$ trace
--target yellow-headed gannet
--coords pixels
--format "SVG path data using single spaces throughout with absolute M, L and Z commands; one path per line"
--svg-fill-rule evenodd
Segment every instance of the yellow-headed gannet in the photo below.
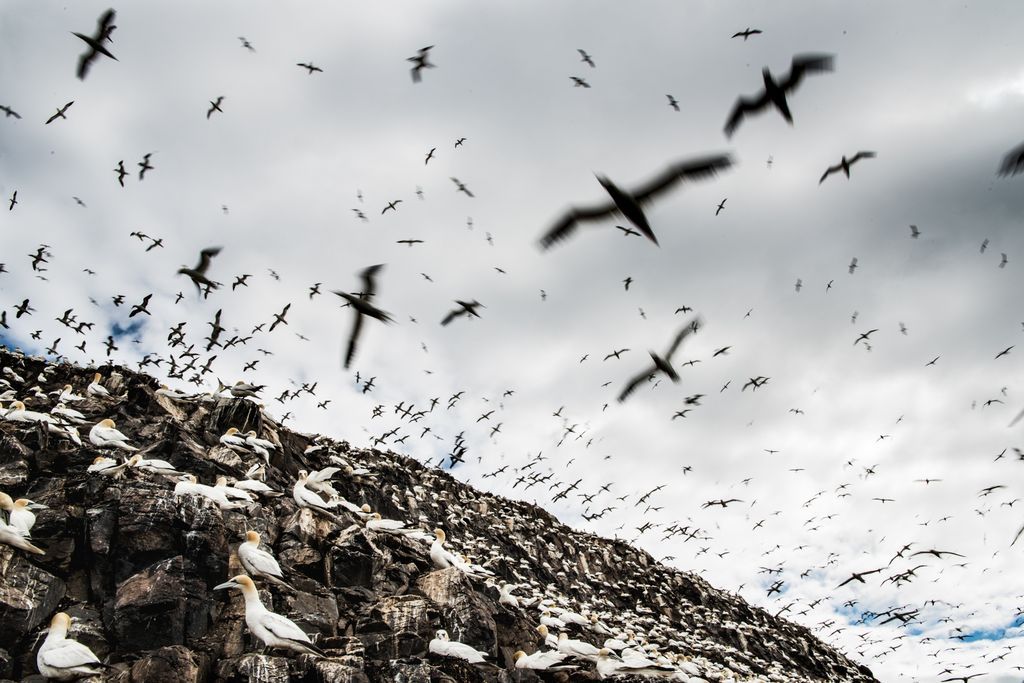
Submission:
M 536 630 L 542 638 L 547 646 L 557 650 L 558 648 L 558 639 L 551 635 L 546 625 L 542 624 L 536 627 Z
M 54 424 L 56 419 L 49 415 L 35 411 L 26 410 L 25 404 L 21 401 L 13 401 L 7 410 L 4 415 L 4 420 L 11 421 Z
M 247 450 L 245 439 L 241 436 L 239 436 L 240 433 L 238 429 L 234 427 L 230 427 L 219 439 L 220 444 L 230 447 L 228 448 L 235 447 Z
M 311 642 L 307 634 L 293 622 L 287 618 L 267 610 L 262 603 L 254 583 L 250 577 L 244 574 L 235 577 L 225 583 L 215 586 L 214 590 L 236 588 L 242 591 L 245 601 L 245 620 L 250 632 L 268 647 L 286 649 L 302 653 L 321 655 L 325 654 Z
M 0 508 L 8 512 L 8 518 L 7 522 L 9 526 L 16 529 L 26 538 L 31 538 L 31 529 L 37 518 L 31 509 L 47 509 L 47 506 L 36 503 L 28 499 L 22 498 L 13 501 L 8 494 L 0 492 Z
M 499 591 L 500 595 L 498 601 L 501 604 L 515 608 L 520 608 L 519 599 L 510 592 L 515 588 L 504 582 L 499 585 Z
M 534 652 L 533 654 L 527 655 L 524 651 L 520 650 L 515 652 L 513 656 L 516 669 L 549 670 L 561 670 L 575 668 L 571 665 L 567 665 L 557 666 L 565 660 L 567 655 L 563 653 L 551 650 Z
M 169 476 L 178 477 L 182 475 L 172 464 L 164 460 L 156 459 L 146 459 L 139 455 L 135 455 L 126 463 L 129 467 L 151 473 Z
M 92 444 L 102 448 L 119 448 L 128 451 L 136 451 L 139 449 L 127 443 L 128 437 L 116 429 L 114 421 L 108 418 L 101 421 L 91 428 L 89 435 L 89 439 Z
M 255 430 L 250 430 L 244 436 L 244 442 L 255 452 L 260 455 L 268 462 L 270 456 L 269 451 L 277 448 L 277 445 L 270 441 L 259 438 Z
M 85 400 L 86 397 L 74 393 L 70 384 L 66 384 L 63 388 L 58 399 L 60 402 L 75 402 Z
M 110 667 L 103 664 L 89 648 L 73 640 L 67 639 L 67 633 L 71 625 L 71 618 L 65 612 L 59 612 L 52 617 L 47 637 L 38 650 L 36 661 L 39 672 L 49 680 L 69 681 L 98 675 Z
M 244 508 L 248 506 L 244 503 L 230 501 L 222 491 L 210 486 L 197 483 L 196 476 L 189 474 L 184 474 L 176 485 L 173 494 L 175 497 L 183 495 L 197 495 L 208 499 L 214 502 L 222 509 L 226 510 Z
M 92 463 L 87 469 L 87 473 L 96 473 L 110 476 L 119 477 L 123 474 L 123 470 L 129 465 L 127 461 L 119 464 L 115 459 L 103 456 L 97 456 Z
M 283 579 L 283 573 L 276 559 L 268 552 L 260 549 L 260 535 L 254 531 L 246 531 L 246 541 L 238 545 L 237 554 L 240 563 L 249 575 L 264 578 L 289 590 L 293 590 Z
M 485 657 L 489 656 L 488 653 L 477 650 L 470 645 L 450 640 L 449 635 L 446 630 L 437 630 L 435 639 L 430 641 L 428 649 L 430 653 L 446 656 L 459 658 L 471 663 L 485 663 Z
M 100 373 L 95 373 L 93 380 L 87 387 L 87 394 L 97 397 L 109 397 L 110 395 L 109 391 L 99 383 L 102 377 Z
M 35 554 L 44 555 L 45 552 L 32 544 L 29 540 L 24 537 L 19 529 L 0 521 L 0 543 L 24 550 Z
M 455 556 L 443 547 L 446 537 L 445 532 L 439 528 L 434 530 L 435 539 L 431 545 L 429 555 L 435 566 L 435 567 L 443 569 L 454 566 Z

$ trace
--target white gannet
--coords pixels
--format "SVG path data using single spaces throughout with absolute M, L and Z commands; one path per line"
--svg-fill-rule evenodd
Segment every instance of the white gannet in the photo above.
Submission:
M 560 629 L 564 628 L 566 624 L 560 619 L 552 615 L 546 608 L 541 614 L 540 619 L 540 623 L 550 628 L 556 628 Z
M 430 653 L 446 656 L 459 658 L 471 663 L 485 663 L 485 657 L 490 656 L 485 652 L 479 651 L 467 644 L 455 641 L 451 641 L 447 632 L 443 629 L 436 632 L 436 637 L 430 641 L 428 649 Z
M 110 397 L 109 391 L 99 383 L 102 377 L 101 373 L 95 373 L 93 380 L 87 387 L 87 394 L 92 396 L 101 397 Z
M 513 656 L 515 664 L 515 668 L 520 669 L 543 670 L 561 670 L 575 668 L 573 665 L 565 665 L 559 666 L 567 656 L 566 654 L 552 650 L 534 652 L 533 654 L 527 655 L 524 651 L 520 650 L 515 652 Z
M 61 391 L 57 401 L 64 402 L 75 402 L 85 400 L 86 397 L 74 393 L 70 384 L 66 384 Z
M 50 411 L 51 415 L 59 416 L 73 422 L 84 422 L 86 418 L 82 413 L 76 410 L 69 408 L 61 401 Z
M 4 415 L 5 420 L 12 421 L 54 424 L 56 419 L 49 415 L 35 411 L 27 410 L 24 403 L 16 400 L 12 402 Z
M 330 499 L 341 498 L 340 494 L 331 486 L 330 479 L 341 470 L 337 467 L 328 467 L 321 470 L 315 470 L 308 473 L 306 486 L 311 490 L 326 494 Z
M 269 450 L 274 450 L 278 446 L 271 441 L 259 438 L 255 430 L 249 430 L 244 436 L 244 443 L 248 445 L 251 449 L 263 457 L 269 462 Z
M 218 476 L 215 481 L 214 489 L 223 492 L 227 498 L 235 500 L 241 500 L 250 503 L 255 501 L 254 496 L 249 492 L 227 484 L 227 479 L 223 476 Z
M 446 537 L 445 532 L 439 528 L 434 530 L 435 539 L 431 545 L 429 555 L 435 566 L 442 569 L 448 568 L 454 566 L 455 557 L 443 547 Z
M 582 641 L 569 638 L 565 632 L 559 634 L 557 644 L 558 651 L 569 656 L 593 662 L 597 661 L 599 652 L 602 650 L 589 643 Z
M 96 473 L 110 476 L 119 477 L 123 474 L 123 470 L 129 465 L 127 461 L 119 464 L 115 459 L 103 456 L 99 456 L 94 459 L 92 464 L 85 470 L 89 473 Z
M 591 622 L 581 614 L 568 610 L 560 610 L 557 618 L 566 623 L 573 623 L 582 626 L 590 626 Z
M 26 539 L 31 537 L 31 529 L 37 519 L 32 509 L 47 509 L 47 506 L 36 503 L 28 499 L 22 498 L 13 501 L 8 494 L 0 492 L 0 508 L 8 512 L 8 526 L 17 529 Z
M 383 519 L 379 513 L 373 512 L 365 522 L 365 527 L 372 531 L 410 537 L 419 540 L 433 540 L 433 536 L 427 534 L 418 528 L 405 527 L 405 523 L 397 520 Z
M 336 503 L 324 501 L 317 493 L 307 488 L 307 472 L 304 470 L 300 470 L 298 479 L 293 488 L 293 498 L 298 506 L 324 511 L 328 511 L 336 507 Z
M 645 658 L 624 659 L 620 661 L 613 658 L 611 651 L 606 648 L 602 648 L 598 652 L 596 660 L 598 676 L 602 678 L 619 675 L 660 676 L 668 676 L 677 674 L 678 670 L 673 667 L 659 665 Z
M 279 497 L 285 495 L 280 492 L 274 490 L 263 482 L 255 479 L 244 479 L 236 481 L 233 485 L 234 488 L 268 497 Z
M 154 394 L 163 396 L 172 400 L 186 400 L 191 397 L 187 394 L 175 389 L 170 389 L 166 384 L 161 384 L 159 389 L 156 390 Z
M 196 495 L 207 498 L 215 503 L 223 510 L 244 508 L 248 506 L 245 503 L 232 501 L 227 498 L 224 492 L 213 487 L 197 483 L 196 476 L 189 474 L 184 474 L 176 485 L 173 494 L 176 497 L 182 495 Z
M 237 555 L 240 563 L 249 575 L 264 578 L 289 590 L 294 590 L 284 581 L 283 571 L 274 557 L 268 552 L 259 548 L 260 542 L 260 536 L 256 531 L 246 531 L 246 540 L 238 546 Z
M 251 633 L 264 643 L 267 647 L 287 649 L 302 653 L 321 655 L 325 654 L 311 642 L 308 635 L 292 621 L 265 608 L 261 601 L 254 583 L 249 576 L 242 574 L 222 584 L 215 586 L 214 590 L 236 588 L 242 591 L 245 601 L 245 621 Z
M 236 427 L 231 427 L 218 439 L 220 444 L 230 447 L 236 447 L 247 450 L 245 439 L 239 435 L 239 431 Z
M 67 633 L 71 625 L 71 618 L 65 612 L 59 612 L 52 617 L 47 636 L 37 653 L 36 664 L 40 673 L 49 680 L 70 681 L 98 675 L 110 667 L 101 662 L 89 648 L 76 641 L 67 639 Z
M 35 554 L 44 555 L 46 552 L 33 545 L 29 540 L 24 537 L 19 529 L 0 521 L 0 543 L 24 550 Z
M 129 467 L 151 473 L 175 477 L 183 475 L 172 464 L 166 461 L 158 459 L 146 459 L 139 455 L 135 455 L 126 463 Z
M 102 448 L 119 448 L 128 451 L 137 451 L 138 448 L 127 443 L 128 437 L 116 429 L 114 421 L 108 418 L 101 421 L 92 427 L 89 434 L 89 439 L 91 443 Z
M 516 608 L 520 608 L 519 599 L 510 592 L 515 588 L 504 582 L 499 585 L 499 591 L 500 595 L 498 601 L 501 604 Z

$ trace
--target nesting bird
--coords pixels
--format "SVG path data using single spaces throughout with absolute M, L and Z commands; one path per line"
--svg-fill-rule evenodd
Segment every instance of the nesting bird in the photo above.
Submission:
M 323 651 L 312 643 L 308 635 L 292 621 L 267 609 L 262 603 L 253 580 L 247 575 L 242 574 L 214 587 L 214 590 L 231 589 L 238 589 L 242 591 L 245 602 L 245 620 L 250 632 L 270 648 L 288 649 L 294 652 L 324 656 Z
M 63 612 L 58 612 L 52 617 L 47 636 L 37 653 L 36 664 L 40 673 L 49 680 L 70 681 L 100 675 L 109 667 L 101 662 L 89 648 L 76 641 L 67 639 L 67 633 L 71 625 L 71 617 Z

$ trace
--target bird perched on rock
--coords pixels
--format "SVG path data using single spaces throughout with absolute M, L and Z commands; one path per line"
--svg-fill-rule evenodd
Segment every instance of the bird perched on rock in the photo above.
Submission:
M 311 641 L 308 635 L 292 621 L 267 609 L 262 603 L 253 580 L 247 575 L 241 574 L 226 582 L 215 586 L 213 590 L 238 589 L 242 591 L 245 602 L 245 620 L 250 632 L 264 643 L 265 647 L 284 649 L 299 653 L 324 656 L 324 652 Z
M 264 578 L 273 583 L 289 590 L 293 590 L 284 580 L 283 573 L 280 566 L 274 557 L 267 551 L 260 549 L 260 535 L 255 531 L 246 531 L 246 540 L 238 546 L 237 555 L 240 563 L 249 575 Z
M 36 662 L 39 672 L 49 680 L 70 681 L 99 675 L 111 667 L 102 663 L 89 648 L 76 641 L 67 639 L 67 635 L 72 623 L 70 616 L 63 612 L 58 612 L 52 617 L 47 636 L 37 653 Z
M 485 658 L 490 655 L 485 652 L 479 651 L 467 644 L 451 640 L 446 630 L 441 629 L 436 632 L 436 637 L 430 641 L 428 648 L 429 652 L 434 654 L 462 659 L 470 663 L 485 663 Z
M 117 448 L 128 451 L 138 451 L 137 447 L 133 446 L 128 443 L 128 437 L 116 429 L 114 421 L 108 418 L 101 421 L 91 428 L 89 435 L 90 442 L 99 447 L 104 448 Z

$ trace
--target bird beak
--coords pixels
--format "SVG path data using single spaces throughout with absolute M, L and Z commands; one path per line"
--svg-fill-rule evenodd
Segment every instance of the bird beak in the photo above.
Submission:
M 231 588 L 237 585 L 232 581 L 227 582 L 223 583 L 214 587 L 213 590 L 218 590 Z

